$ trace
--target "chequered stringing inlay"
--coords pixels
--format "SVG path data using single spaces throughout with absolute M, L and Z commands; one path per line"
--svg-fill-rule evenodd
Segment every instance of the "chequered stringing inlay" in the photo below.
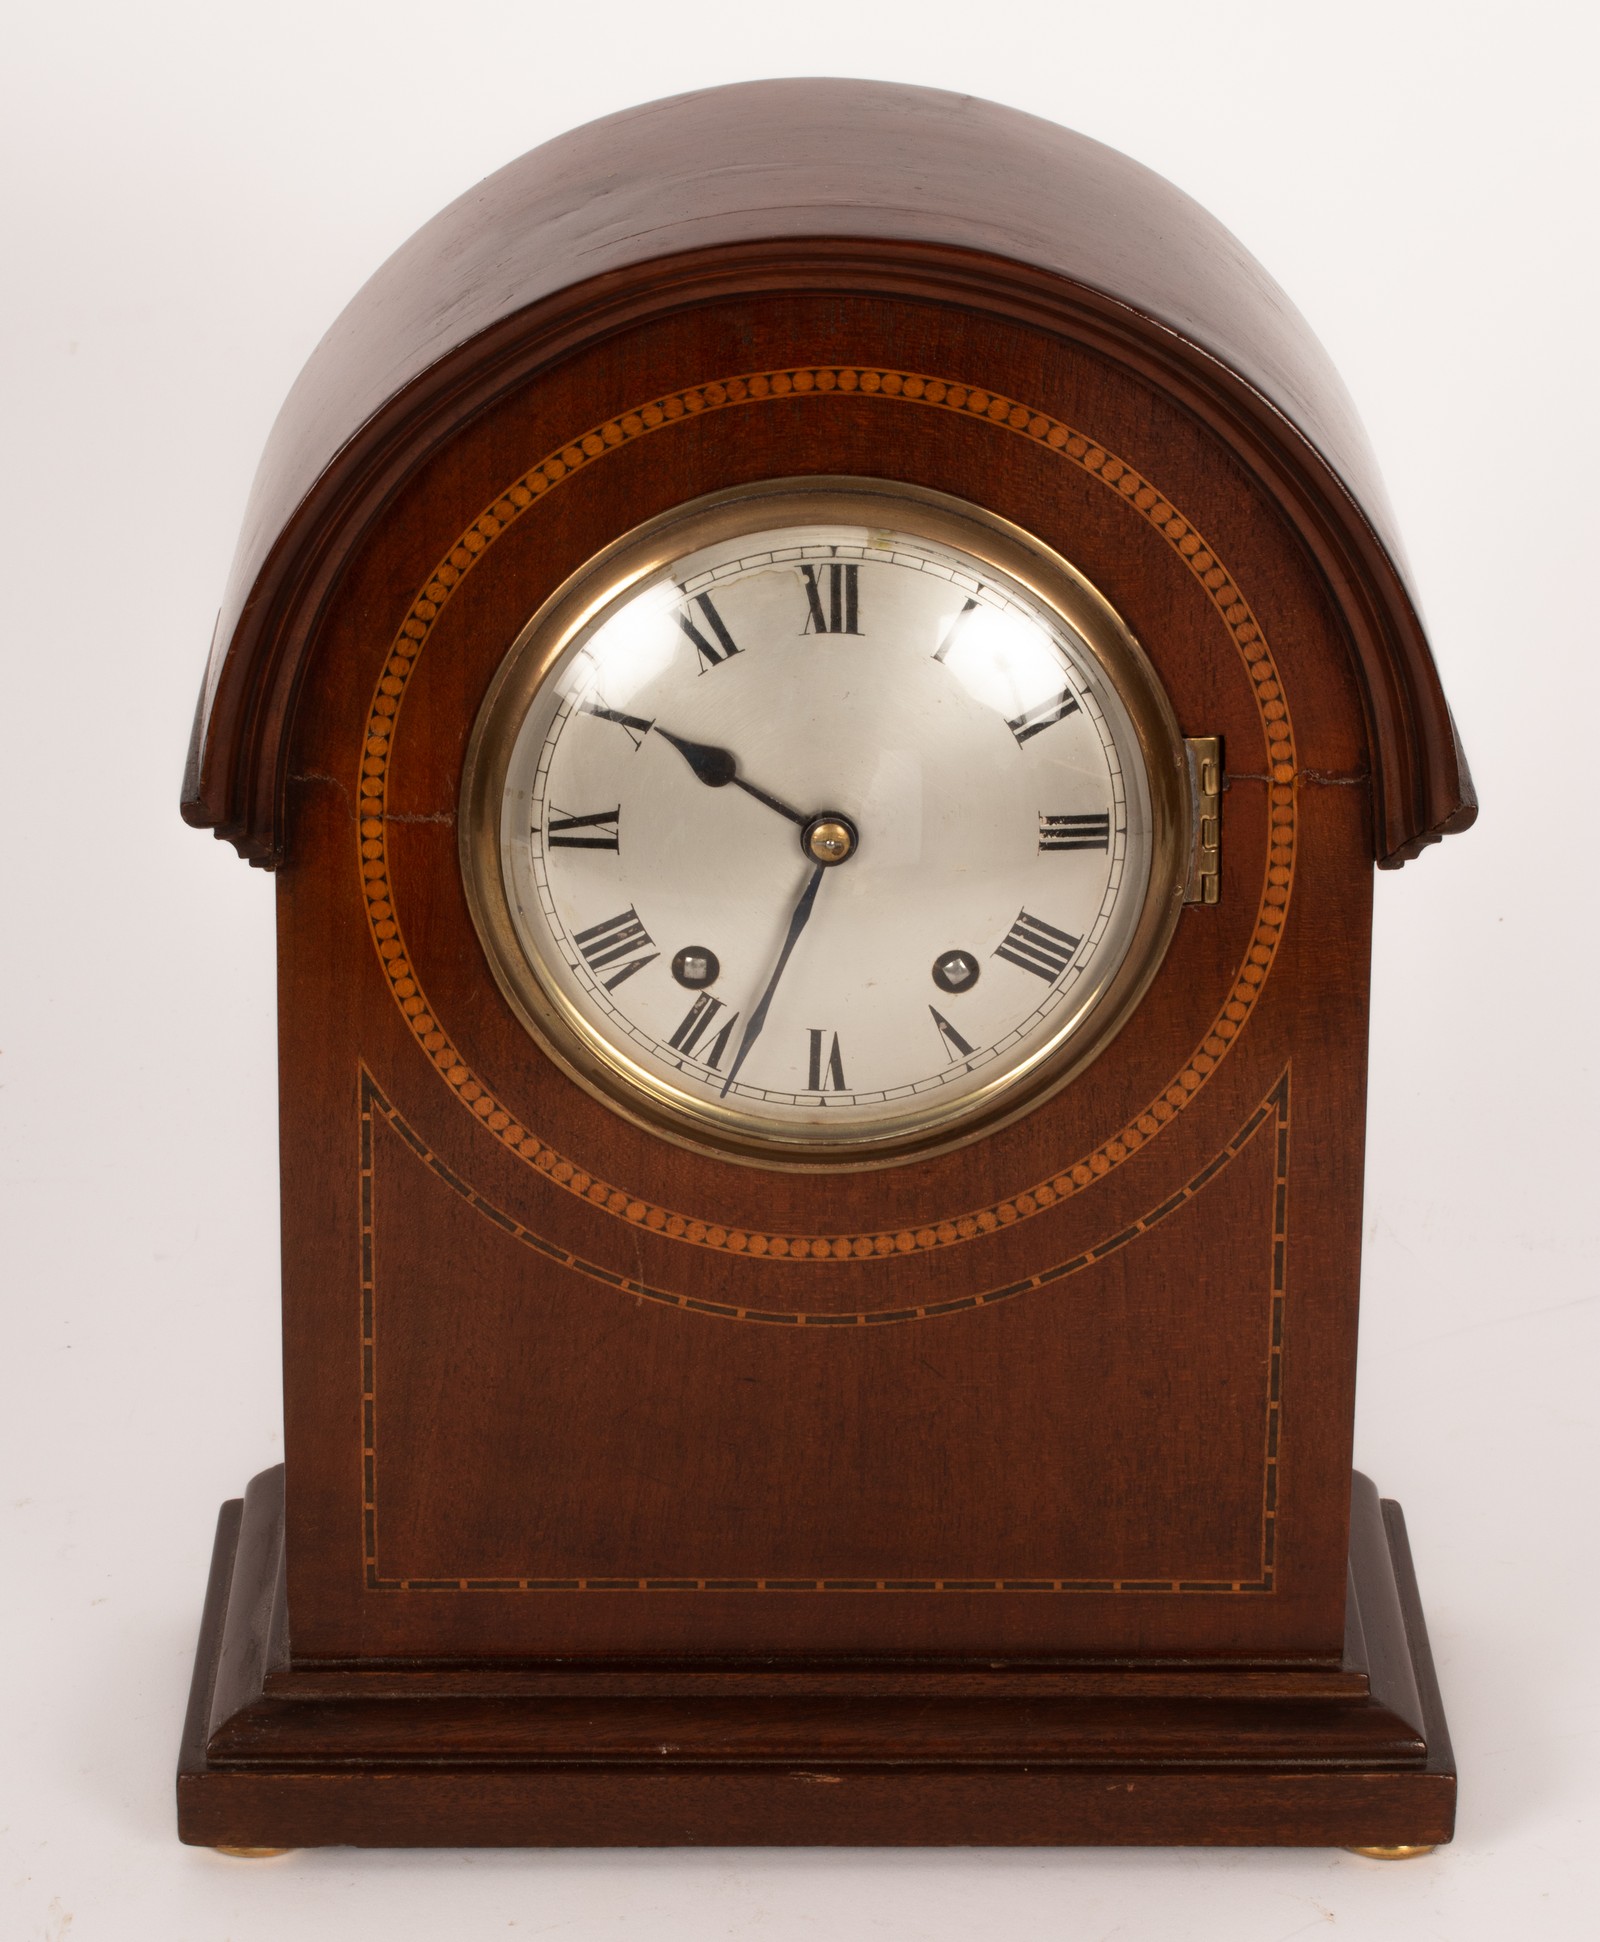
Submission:
M 554 1183 L 608 1214 L 694 1246 L 789 1261 L 864 1259 L 929 1250 L 971 1240 L 1032 1217 L 1110 1173 L 1186 1108 L 1236 1041 L 1272 968 L 1288 909 L 1294 873 L 1297 765 L 1288 707 L 1268 643 L 1245 597 L 1199 532 L 1138 472 L 1084 434 L 1042 412 L 985 389 L 909 373 L 846 365 L 745 374 L 677 391 L 603 423 L 543 458 L 502 494 L 459 537 L 422 586 L 393 642 L 369 710 L 360 763 L 359 865 L 372 939 L 392 992 L 416 1041 L 458 1099 L 507 1149 Z M 464 1060 L 421 988 L 396 911 L 387 842 L 389 760 L 407 686 L 444 605 L 504 531 L 569 478 L 627 443 L 705 414 L 768 400 L 827 396 L 850 392 L 885 402 L 960 413 L 1039 444 L 1098 480 L 1157 530 L 1199 583 L 1228 632 L 1251 679 L 1264 737 L 1272 833 L 1256 922 L 1227 998 L 1193 1051 L 1167 1084 L 1114 1137 L 1024 1192 L 919 1227 L 866 1233 L 788 1234 L 733 1227 L 654 1203 L 588 1171 L 514 1116 Z

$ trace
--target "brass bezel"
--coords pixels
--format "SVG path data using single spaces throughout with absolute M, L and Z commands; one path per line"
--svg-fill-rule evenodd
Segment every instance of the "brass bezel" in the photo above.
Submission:
M 1022 528 L 976 505 L 926 488 L 880 479 L 821 475 L 756 482 L 699 497 L 639 525 L 593 556 L 538 608 L 507 651 L 478 712 L 465 757 L 458 824 L 459 853 L 468 905 L 495 982 L 521 1024 L 562 1072 L 623 1118 L 679 1145 L 734 1163 L 802 1172 L 881 1169 L 959 1148 L 1002 1128 L 1055 1094 L 1106 1048 L 1139 1003 L 1165 956 L 1184 898 L 1192 840 L 1191 790 L 1183 736 L 1159 678 L 1127 623 L 1081 572 Z M 677 1092 L 604 1040 L 558 992 L 543 983 L 518 938 L 503 876 L 499 838 L 501 807 L 511 752 L 535 694 L 577 635 L 645 579 L 677 558 L 749 531 L 832 523 L 894 528 L 955 546 L 1016 581 L 1072 628 L 1122 701 L 1138 740 L 1150 796 L 1153 852 L 1144 900 L 1127 952 L 1047 1046 L 940 1119 L 912 1133 L 801 1141 L 756 1133 L 742 1113 Z

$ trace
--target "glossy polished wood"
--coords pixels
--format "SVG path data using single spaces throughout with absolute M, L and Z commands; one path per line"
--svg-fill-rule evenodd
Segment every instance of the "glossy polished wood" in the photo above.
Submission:
M 968 97 L 870 82 L 775 80 L 661 101 L 572 131 L 496 173 L 425 226 L 359 292 L 310 360 L 274 428 L 254 489 L 220 618 L 184 789 L 185 816 L 231 840 L 253 861 L 274 866 L 282 854 L 285 756 L 316 614 L 359 536 L 400 482 L 445 445 L 460 421 L 582 345 L 656 315 L 800 288 L 928 302 L 1020 321 L 1099 351 L 1182 399 L 1272 492 L 1327 576 L 1360 686 L 1375 763 L 1374 854 L 1391 866 L 1473 819 L 1476 798 L 1420 623 L 1383 486 L 1349 397 L 1302 317 L 1236 238 L 1174 186 L 1111 149 L 1038 119 Z
M 1455 1778 L 1400 1514 L 1357 1479 L 1348 1646 L 1338 1692 L 1284 1707 L 1231 1691 L 1229 1671 L 1190 1675 L 1191 1693 L 1178 1698 L 1160 1669 L 1108 1671 L 1124 1697 L 1089 1706 L 1023 1667 L 968 1677 L 962 1701 L 881 1700 L 869 1672 L 851 1698 L 727 1696 L 715 1671 L 680 1670 L 676 1703 L 645 1697 L 662 1676 L 645 1671 L 561 1675 L 575 1686 L 566 1700 L 528 1694 L 499 1672 L 472 1674 L 478 1701 L 430 1690 L 394 1667 L 325 1675 L 314 1702 L 301 1683 L 269 1668 L 275 1596 L 260 1557 L 282 1555 L 276 1473 L 266 1473 L 244 1502 L 224 1506 L 178 1777 L 180 1827 L 185 1841 L 221 1846 L 404 1845 L 920 1845 L 1271 1844 L 1413 1849 L 1450 1839 Z M 219 1700 L 220 1660 L 241 1664 L 240 1640 L 254 1652 L 253 1702 L 207 1734 L 236 1694 Z
M 236 1548 L 225 1520 L 180 1787 L 184 1839 L 246 1847 L 343 1840 L 1275 1840 L 1392 1847 L 1447 1838 L 1454 1779 L 1397 1520 L 1349 1484 L 1360 1244 L 1372 867 L 1471 817 L 1442 695 L 1387 552 L 1307 438 L 1362 469 L 1325 385 L 1293 430 L 1257 387 L 1317 388 L 1317 359 L 1189 203 L 1129 164 L 1020 116 L 911 91 L 832 83 L 735 90 L 709 125 L 699 97 L 540 150 L 438 220 L 351 309 L 285 412 L 206 693 L 185 811 L 278 868 L 286 1479 L 253 1485 Z M 550 592 L 622 532 L 701 495 L 797 473 L 897 480 L 979 504 L 1051 546 L 1098 587 L 1143 643 L 1185 735 L 1222 738 L 1221 897 L 1182 909 L 1168 954 L 1128 1026 L 1066 1089 L 969 1146 L 872 1173 L 778 1173 L 678 1147 L 607 1109 L 544 1056 L 495 987 L 465 904 L 457 824 L 468 735 L 504 654 Z M 858 120 L 881 103 L 929 171 L 925 214 L 839 198 L 885 158 Z M 1052 176 L 1081 277 L 1009 223 L 1022 155 Z M 821 145 L 808 232 L 780 213 L 759 162 L 789 143 Z M 1182 221 L 1173 259 L 1108 285 L 1113 238 Z M 1170 272 L 1213 338 L 1236 311 L 1233 361 L 1183 334 Z M 671 197 L 698 130 L 711 210 Z M 953 228 L 952 200 L 1020 252 L 975 252 Z M 603 149 L 613 191 L 576 196 Z

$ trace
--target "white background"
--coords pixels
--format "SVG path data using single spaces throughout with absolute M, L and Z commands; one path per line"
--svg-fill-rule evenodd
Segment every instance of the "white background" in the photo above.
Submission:
M 809 8 L 420 0 L 82 0 L 15 9 L 3 37 L 1 775 L 0 1120 L 4 1149 L 0 1942 L 320 1942 L 321 1937 L 1004 1938 L 1574 1937 L 1596 1933 L 1595 1102 L 1595 290 L 1594 15 L 1586 0 L 1415 4 L 1415 0 L 813 1 Z M 691 86 L 820 71 L 964 89 L 1066 122 L 1130 152 L 1187 188 L 1244 239 L 1308 314 L 1357 398 L 1388 478 L 1484 806 L 1480 828 L 1379 881 L 1359 1461 L 1407 1510 L 1463 1779 L 1458 1842 L 1429 1860 L 1389 1866 L 1334 1852 L 305 1852 L 277 1862 L 233 1862 L 176 1844 L 170 1782 L 217 1504 L 279 1455 L 271 883 L 177 818 L 176 794 L 194 698 L 250 475 L 277 405 L 316 339 L 369 271 L 437 208 L 518 152 L 588 118 Z

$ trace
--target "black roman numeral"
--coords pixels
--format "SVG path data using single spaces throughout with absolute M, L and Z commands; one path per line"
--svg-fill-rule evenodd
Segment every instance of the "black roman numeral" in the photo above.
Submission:
M 555 811 L 547 822 L 547 848 L 561 848 L 607 850 L 616 853 L 620 848 L 620 806 L 609 811 L 577 816 L 567 815 L 552 806 Z
M 727 1048 L 738 1013 L 731 1014 L 710 1041 L 705 1052 L 697 1055 L 696 1050 L 724 1006 L 722 1001 L 703 992 L 696 1000 L 668 1042 L 671 1047 L 687 1056 L 698 1057 L 700 1063 L 711 1069 L 717 1069 Z
M 694 646 L 701 662 L 698 672 L 705 673 L 740 652 L 708 594 L 701 594 L 692 597 L 676 617 L 680 627 Z M 692 610 L 696 607 L 714 639 L 709 639 L 698 623 Z
M 826 563 L 822 570 L 825 580 L 819 580 L 818 569 L 810 564 L 802 564 L 800 569 L 808 601 L 808 611 L 802 634 L 859 634 L 858 564 L 835 562 Z M 824 602 L 824 583 L 826 590 L 826 606 Z
M 812 1028 L 809 1032 L 809 1062 L 807 1090 L 818 1092 L 829 1090 L 842 1091 L 846 1089 L 838 1037 L 836 1033 L 831 1035 L 831 1047 L 825 1061 L 823 1048 L 824 1030 Z
M 1051 815 L 1040 811 L 1038 848 L 1041 853 L 1051 851 L 1108 850 L 1110 838 L 1110 812 L 1083 814 Z
M 948 1046 L 952 1059 L 970 1056 L 974 1049 L 955 1028 L 930 1004 L 929 1010 L 942 1042 Z
M 631 905 L 627 910 L 575 934 L 573 938 L 590 969 L 597 975 L 641 947 L 654 944 Z M 661 955 L 653 949 L 646 955 L 634 957 L 601 981 L 607 990 L 614 990 L 629 977 Z
M 1066 970 L 1082 939 L 1058 929 L 1023 910 L 994 954 L 1051 983 Z
M 955 643 L 965 622 L 978 605 L 976 598 L 968 596 L 963 607 L 951 623 L 934 654 L 934 659 L 942 663 Z
M 1017 718 L 1009 719 L 1007 724 L 1019 745 L 1079 709 L 1079 702 L 1065 688 L 1060 694 L 1026 711 Z
M 579 703 L 579 711 L 621 726 L 632 742 L 636 752 L 642 745 L 642 739 L 654 726 L 653 719 L 640 718 L 609 708 L 595 698 Z

